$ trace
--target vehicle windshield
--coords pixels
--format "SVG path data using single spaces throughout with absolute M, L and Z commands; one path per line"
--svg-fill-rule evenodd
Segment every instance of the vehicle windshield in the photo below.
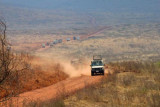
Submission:
M 92 66 L 103 66 L 103 65 L 102 61 L 93 61 L 91 65 Z

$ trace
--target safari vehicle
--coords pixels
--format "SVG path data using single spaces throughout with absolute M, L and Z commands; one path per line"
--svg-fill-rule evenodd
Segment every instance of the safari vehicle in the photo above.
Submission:
M 104 69 L 104 65 L 101 55 L 95 55 L 97 56 L 93 56 L 93 60 L 91 62 L 91 76 L 100 75 L 104 75 L 104 71 L 105 73 Z

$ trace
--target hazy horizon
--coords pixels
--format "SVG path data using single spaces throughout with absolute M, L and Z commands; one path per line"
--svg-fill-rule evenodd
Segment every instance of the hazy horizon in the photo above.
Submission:
M 60 9 L 78 11 L 76 10 L 83 11 L 102 11 L 119 12 L 155 12 L 159 12 L 160 10 L 160 1 L 158 0 L 15 0 L 17 1 L 9 0 L 1 0 L 0 2 L 3 3 L 13 6 L 18 7 L 34 8 L 41 9 Z
M 159 15 L 160 9 L 160 1 L 158 0 L 84 0 L 44 0 L 15 0 L 17 1 L 9 0 L 1 0 L 0 3 L 0 16 L 4 17 L 6 20 L 9 27 L 9 29 L 16 30 L 39 30 L 37 31 L 47 30 L 47 32 L 53 31 L 57 31 L 66 30 L 66 31 L 70 30 L 77 29 L 81 31 L 101 26 L 106 26 L 124 24 L 139 24 L 156 23 L 160 23 L 160 13 Z M 77 32 L 76 30 L 73 31 Z

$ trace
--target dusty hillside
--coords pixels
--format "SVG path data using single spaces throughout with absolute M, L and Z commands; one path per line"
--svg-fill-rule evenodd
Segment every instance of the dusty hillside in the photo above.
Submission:
M 32 61 L 32 70 L 35 72 L 24 72 L 28 75 L 21 75 L 27 77 L 27 82 L 25 78 L 22 79 L 22 83 L 25 83 L 23 87 L 21 92 L 23 92 L 48 86 L 56 83 L 69 77 L 73 78 L 78 78 L 84 75 L 90 76 L 90 65 L 92 58 L 93 54 L 98 54 L 102 55 L 105 62 L 109 62 L 129 60 L 138 60 L 151 61 L 158 60 L 159 56 L 160 45 L 159 41 L 160 39 L 159 28 L 158 30 L 159 24 L 151 24 L 147 25 L 131 25 L 113 26 L 112 29 L 107 29 L 101 32 L 97 33 L 91 37 L 86 39 L 66 42 L 61 43 L 57 44 L 52 47 L 42 48 L 40 43 L 56 40 L 54 39 L 59 39 L 58 36 L 53 35 L 49 35 L 45 37 L 39 38 L 41 36 L 35 36 L 31 35 L 27 37 L 28 36 L 18 36 L 20 40 L 20 43 L 15 43 L 16 39 L 12 37 L 11 40 L 13 44 L 13 50 L 20 51 L 20 50 L 27 51 L 29 50 L 30 54 L 40 58 Z M 120 75 L 120 79 L 123 79 L 121 84 L 119 78 L 119 75 L 117 80 L 117 75 L 114 77 L 116 81 L 112 82 L 112 75 L 111 78 L 111 83 L 108 83 L 112 86 L 107 86 L 106 83 L 102 83 L 99 87 L 103 87 L 95 91 L 91 90 L 98 87 L 94 86 L 90 89 L 84 89 L 86 95 L 93 93 L 96 93 L 95 98 L 93 96 L 93 101 L 103 101 L 106 105 L 106 99 L 103 100 L 98 96 L 102 94 L 101 92 L 108 92 L 108 87 L 115 87 L 113 84 L 116 84 L 115 92 L 121 95 L 127 95 L 125 91 L 126 86 L 122 86 L 129 83 L 123 83 L 131 80 L 129 79 L 123 81 L 126 77 L 135 78 L 132 80 L 138 80 L 140 75 L 140 80 L 143 80 L 143 77 L 147 78 L 146 81 L 151 81 L 149 80 L 157 77 L 153 74 L 153 78 L 150 78 L 147 76 L 152 74 L 151 72 L 147 70 L 148 72 L 143 74 L 141 71 L 148 69 L 152 71 L 153 68 L 142 68 L 138 65 L 134 66 L 134 67 L 135 73 L 124 74 L 124 78 Z M 119 72 L 121 70 L 126 71 L 124 64 L 120 65 L 115 65 L 115 67 L 113 63 L 114 70 Z M 78 101 L 80 101 L 86 99 L 88 103 L 89 98 L 85 96 L 77 97 Z M 70 106 L 70 100 L 72 103 L 72 98 L 61 102 Z M 62 38 L 66 39 L 66 37 L 73 37 L 73 35 L 63 35 Z M 135 89 L 130 92 L 135 91 L 139 94 L 141 94 L 141 91 L 146 91 L 140 88 L 140 93 Z M 119 103 L 119 99 L 115 99 L 118 101 L 114 101 L 118 104 L 125 104 L 120 102 Z M 133 86 L 136 85 L 137 89 L 141 85 L 135 83 Z M 76 64 L 70 63 L 75 60 L 77 60 Z M 114 99 L 108 99 L 107 97 L 107 101 L 111 101 Z M 147 82 L 143 83 L 145 81 L 142 81 L 142 84 L 147 84 Z M 28 38 L 29 42 L 24 43 Z M 137 66 L 142 69 L 135 69 Z M 108 95 L 114 98 L 116 96 Z M 137 98 L 134 98 L 135 103 L 136 102 Z M 146 98 L 144 102 L 148 101 Z M 117 91 L 118 90 L 122 90 L 121 92 Z M 88 79 L 89 82 L 92 79 Z M 132 83 L 130 81 L 129 86 Z M 73 103 L 76 104 L 80 102 L 78 102 Z M 60 73 L 60 79 L 59 76 L 59 71 Z M 152 81 L 154 84 L 155 80 Z M 156 90 L 157 88 L 158 85 L 156 85 Z M 106 96 L 101 95 L 105 98 Z M 126 63 L 127 65 L 131 63 Z M 141 67 L 146 67 L 145 65 Z M 157 81 L 156 84 L 159 84 Z M 80 88 L 84 88 L 84 86 Z
M 63 67 L 60 64 L 53 61 L 45 60 L 41 58 L 35 57 L 32 56 L 30 60 L 30 57 L 27 61 L 27 63 L 31 66 L 27 69 L 19 72 L 11 72 L 11 74 L 3 84 L 1 84 L 0 93 L 0 98 L 1 100 L 6 97 L 7 98 L 10 96 L 18 95 L 18 94 L 29 91 L 45 87 L 49 86 L 58 82 L 64 80 L 69 77 L 64 71 Z
M 33 97 L 32 98 L 39 96 L 43 96 L 38 98 L 42 100 L 37 101 L 33 101 L 29 103 L 24 103 L 24 106 L 28 107 L 45 107 L 43 106 L 49 107 L 53 107 L 51 106 L 58 107 L 94 107 L 92 106 L 109 107 L 117 106 L 124 107 L 138 107 L 136 106 L 144 107 L 148 106 L 159 107 L 160 103 L 159 98 L 160 100 L 160 92 L 159 94 L 160 86 L 160 81 L 159 77 L 160 71 L 160 63 L 146 62 L 139 62 L 129 61 L 131 62 L 126 62 L 112 63 L 108 64 L 110 69 L 111 69 L 115 72 L 114 73 L 110 73 L 105 77 L 93 77 L 85 76 L 73 78 L 63 82 L 62 80 L 62 83 L 65 83 L 62 89 L 62 86 L 61 82 L 54 86 L 54 85 L 43 89 L 51 94 L 55 94 L 55 91 L 58 95 L 62 96 L 57 99 L 52 99 L 54 98 L 49 96 L 46 98 L 52 98 L 46 102 L 45 99 L 42 99 L 45 94 L 41 92 L 43 91 L 42 89 L 22 94 L 26 97 L 32 93 Z M 70 91 L 76 87 L 81 90 L 75 92 L 69 96 L 66 92 Z M 53 91 L 47 91 L 49 89 L 56 89 L 53 87 L 58 87 L 59 91 L 57 93 L 57 90 Z M 100 79 L 102 80 L 97 84 L 93 83 Z M 90 86 L 88 85 L 90 84 L 94 84 L 95 85 Z M 79 88 L 82 86 L 84 88 Z M 40 93 L 42 94 L 36 94 L 38 93 L 36 92 Z M 34 96 L 34 94 L 36 95 L 38 96 Z
M 101 32 L 98 33 L 93 35 L 90 38 L 78 41 L 62 42 L 64 43 L 57 44 L 52 47 L 47 47 L 44 49 L 40 48 L 42 47 L 42 43 L 52 42 L 57 39 L 61 39 L 66 40 L 66 38 L 70 37 L 71 38 L 74 36 L 85 36 L 86 34 L 81 35 L 65 34 L 48 34 L 42 35 L 38 34 L 28 35 L 27 34 L 23 35 L 18 35 L 14 37 L 8 37 L 10 42 L 13 44 L 12 49 L 16 51 L 26 51 L 39 56 L 43 56 L 49 54 L 49 56 L 63 59 L 67 57 L 69 60 L 83 58 L 85 57 L 90 59 L 91 60 L 93 55 L 96 54 L 101 54 L 105 58 L 106 62 L 124 60 L 155 60 L 159 58 L 159 53 L 160 47 L 159 41 L 160 39 L 159 24 L 151 23 L 147 24 L 131 24 L 113 25 L 110 29 L 106 29 Z M 88 34 L 91 34 L 99 29 L 99 28 L 97 30 L 93 30 Z
M 160 43 L 159 41 L 160 39 L 159 24 L 151 24 L 147 25 L 131 25 L 113 26 L 112 29 L 106 29 L 103 31 L 97 34 L 93 35 L 89 38 L 84 40 L 76 41 L 65 42 L 65 43 L 55 45 L 54 47 L 47 49 L 43 52 L 41 53 L 39 52 L 35 53 L 39 55 L 48 54 L 52 56 L 59 56 L 57 57 L 66 56 L 68 58 L 72 57 L 73 59 L 76 58 L 83 58 L 85 57 L 90 59 L 91 60 L 93 55 L 96 54 L 101 54 L 104 58 L 106 62 L 114 61 L 133 60 L 154 60 L 159 59 L 160 47 Z
M 122 63 L 113 63 L 112 62 L 111 67 L 115 68 L 116 71 L 122 73 L 116 73 L 108 76 L 107 78 L 103 79 L 102 83 L 98 85 L 90 87 L 91 88 L 86 88 L 78 92 L 77 93 L 61 102 L 59 105 L 64 103 L 65 107 L 72 107 L 70 106 L 77 107 L 91 107 L 95 106 L 104 107 L 113 107 L 117 106 L 122 107 L 144 107 L 148 106 L 153 107 L 159 107 L 160 105 L 160 91 L 159 93 L 160 87 L 160 71 L 159 64 L 155 63 L 151 63 L 131 62 L 124 62 Z

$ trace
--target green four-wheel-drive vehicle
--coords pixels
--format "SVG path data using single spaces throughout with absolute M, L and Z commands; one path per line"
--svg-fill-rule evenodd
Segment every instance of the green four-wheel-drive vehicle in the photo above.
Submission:
M 93 60 L 91 62 L 91 76 L 100 75 L 104 75 L 105 70 L 104 69 L 104 65 L 101 55 L 95 55 L 97 56 L 93 56 Z

